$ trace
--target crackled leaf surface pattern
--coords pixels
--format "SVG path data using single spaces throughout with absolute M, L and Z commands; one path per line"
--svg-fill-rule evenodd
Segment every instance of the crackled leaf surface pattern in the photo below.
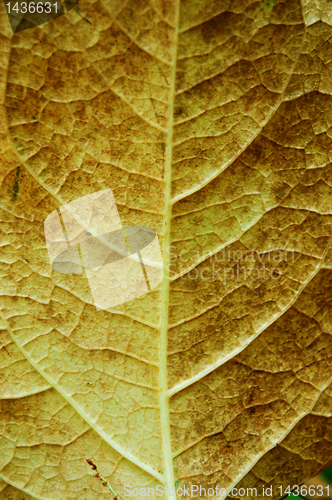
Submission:
M 1 215 L 0 484 L 1 498 L 12 500 L 97 500 L 110 498 L 110 493 L 92 474 L 84 459 L 91 458 L 122 498 L 125 486 L 147 488 L 199 485 L 206 488 L 226 488 L 226 497 L 234 486 L 255 487 L 300 484 L 316 474 L 332 455 L 332 305 L 332 261 L 330 245 L 332 233 L 332 12 L 329 0 L 239 1 L 81 0 L 79 7 L 56 21 L 13 35 L 4 8 L 0 5 L 0 131 Z M 164 258 L 164 281 L 144 296 L 110 309 L 97 311 L 85 276 L 55 272 L 50 266 L 44 235 L 44 220 L 50 213 L 70 201 L 111 187 L 123 226 L 146 226 L 156 230 Z

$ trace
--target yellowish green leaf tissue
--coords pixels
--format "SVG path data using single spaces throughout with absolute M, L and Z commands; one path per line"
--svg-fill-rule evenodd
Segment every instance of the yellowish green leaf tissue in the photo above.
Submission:
M 75 7 L 51 21 L 13 33 L 5 1 L 0 4 L 0 281 L 0 500 L 78 500 L 210 498 L 239 500 L 281 498 L 288 486 L 302 485 L 332 459 L 332 4 L 331 0 L 81 0 Z

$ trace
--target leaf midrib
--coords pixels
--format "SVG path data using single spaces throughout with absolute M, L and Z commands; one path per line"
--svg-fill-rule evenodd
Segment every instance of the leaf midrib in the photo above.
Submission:
M 167 372 L 168 352 L 168 330 L 169 308 L 170 276 L 169 278 L 169 261 L 171 236 L 170 232 L 171 228 L 171 216 L 172 212 L 171 195 L 171 173 L 173 150 L 174 106 L 176 83 L 176 71 L 179 27 L 180 7 L 180 0 L 176 0 L 175 9 L 175 20 L 173 58 L 170 89 L 169 108 L 169 118 L 166 143 L 165 160 L 165 178 L 166 182 L 165 195 L 164 243 L 163 248 L 163 265 L 164 275 L 162 284 L 161 301 L 160 351 L 160 360 L 159 379 L 160 395 L 159 399 L 162 442 L 163 450 L 165 484 L 169 491 L 175 487 L 172 452 L 169 411 L 169 402 Z M 169 498 L 166 494 L 164 498 Z

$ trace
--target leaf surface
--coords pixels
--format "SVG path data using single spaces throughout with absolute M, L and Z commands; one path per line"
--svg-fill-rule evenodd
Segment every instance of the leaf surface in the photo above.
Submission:
M 88 500 L 110 498 L 110 493 L 92 476 L 84 459 L 91 458 L 123 499 L 125 486 L 146 488 L 200 485 L 205 488 L 226 488 L 226 497 L 234 487 L 258 487 L 271 483 L 278 498 L 278 487 L 303 483 L 329 461 L 332 452 L 331 353 L 332 342 L 331 301 L 332 101 L 331 14 L 329 1 L 232 2 L 148 1 L 80 0 L 79 9 L 45 25 L 13 35 L 1 4 L 0 89 L 3 104 L 0 117 L 2 254 L 1 343 L 0 484 L 3 499 Z M 97 311 L 85 276 L 55 273 L 49 263 L 44 233 L 44 219 L 54 210 L 72 200 L 111 187 L 123 226 L 147 226 L 156 230 L 162 247 L 165 277 L 161 285 L 144 296 L 106 311 Z

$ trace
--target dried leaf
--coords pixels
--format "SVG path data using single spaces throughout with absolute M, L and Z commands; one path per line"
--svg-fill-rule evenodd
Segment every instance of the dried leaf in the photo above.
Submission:
M 256 497 L 263 498 L 262 486 L 273 485 L 273 498 L 280 496 L 280 486 L 300 484 L 316 474 L 332 455 L 332 316 L 331 301 L 332 169 L 332 14 L 330 0 L 231 1 L 152 1 L 80 0 L 79 9 L 38 27 L 12 35 L 4 6 L 0 5 L 0 93 L 3 104 L 0 117 L 1 181 L 1 372 L 0 455 L 1 499 L 98 500 L 110 498 L 110 491 L 94 478 L 85 459 L 91 459 L 122 499 L 126 488 L 191 487 L 214 488 L 227 489 L 223 497 L 251 498 L 246 488 L 258 488 Z M 97 310 L 86 277 L 80 274 L 62 274 L 51 269 L 43 230 L 46 216 L 68 202 L 111 187 L 123 226 L 149 227 L 156 231 L 163 253 L 164 281 L 147 294 L 107 310 Z M 244 496 L 232 490 L 242 487 Z

